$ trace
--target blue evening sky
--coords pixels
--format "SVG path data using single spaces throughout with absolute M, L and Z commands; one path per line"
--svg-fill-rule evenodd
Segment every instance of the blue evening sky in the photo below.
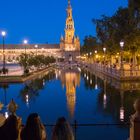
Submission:
M 3 29 L 7 31 L 6 43 L 21 43 L 24 38 L 28 38 L 29 42 L 32 43 L 59 43 L 61 33 L 62 34 L 64 34 L 65 21 L 66 15 L 67 0 L 0 0 L 0 30 L 4 30 Z M 95 27 L 92 23 L 92 18 L 100 18 L 100 16 L 104 14 L 109 16 L 113 14 L 117 9 L 119 7 L 126 7 L 127 5 L 127 0 L 71 0 L 71 4 L 73 8 L 73 16 L 75 23 L 76 34 L 80 37 L 81 43 L 83 40 L 85 35 L 96 35 L 96 32 Z

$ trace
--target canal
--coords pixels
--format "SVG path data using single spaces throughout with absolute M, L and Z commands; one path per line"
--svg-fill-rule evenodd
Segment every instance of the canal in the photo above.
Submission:
M 134 113 L 133 106 L 134 101 L 140 96 L 140 92 L 138 83 L 119 83 L 115 81 L 106 79 L 106 78 L 99 74 L 91 74 L 88 70 L 74 69 L 57 69 L 57 70 L 51 71 L 46 75 L 40 75 L 37 79 L 31 80 L 21 84 L 8 84 L 6 83 L 0 84 L 0 102 L 4 103 L 4 107 L 1 111 L 1 113 L 7 112 L 7 107 L 6 107 L 12 98 L 18 105 L 17 115 L 22 117 L 23 124 L 25 124 L 28 115 L 33 112 L 37 112 L 40 116 L 43 123 L 46 124 L 55 124 L 57 118 L 63 116 L 72 124 L 73 124 L 76 119 L 77 124 L 100 124 L 91 126 L 78 126 L 76 130 L 76 140 L 91 140 L 96 139 L 100 140 L 104 139 L 111 140 L 126 140 L 129 136 L 129 126 L 125 124 L 128 123 L 130 115 Z M 50 140 L 51 135 L 51 131 L 52 127 L 48 126 L 46 128 L 47 134 Z M 101 125 L 101 124 L 115 124 L 113 125 Z M 120 123 L 122 125 L 116 125 Z

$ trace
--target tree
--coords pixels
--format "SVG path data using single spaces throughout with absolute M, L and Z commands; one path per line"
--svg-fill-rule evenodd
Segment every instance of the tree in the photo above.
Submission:
M 89 36 L 85 36 L 84 41 L 84 43 L 81 49 L 81 53 L 85 53 L 92 52 L 96 49 L 97 49 L 97 48 L 99 44 L 97 38 L 90 35 Z
M 19 63 L 24 69 L 25 74 L 27 69 L 28 71 L 26 72 L 29 72 L 29 70 L 39 69 L 44 67 L 44 68 L 51 63 L 55 63 L 56 60 L 55 59 L 52 55 L 51 57 L 49 56 L 40 55 L 36 55 L 32 53 L 30 54 L 21 54 L 18 61 L 19 61 Z
M 108 17 L 103 15 L 101 19 L 93 19 L 93 23 L 97 25 L 96 26 L 97 36 L 100 41 L 102 44 L 102 45 L 107 47 L 107 49 L 110 53 L 113 52 L 114 54 L 120 50 L 119 42 L 123 39 L 125 42 L 125 51 L 126 51 L 130 50 L 130 46 L 134 46 L 133 44 L 137 45 L 140 43 L 135 43 L 136 37 L 137 39 L 140 35 L 140 2 L 136 1 L 137 0 L 130 2 L 129 0 L 129 7 L 127 8 L 119 8 L 116 12 L 112 17 Z
M 29 60 L 31 56 L 32 55 L 28 54 L 23 53 L 19 56 L 19 60 L 18 61 L 20 65 L 24 68 L 24 72 L 26 75 L 29 71 Z

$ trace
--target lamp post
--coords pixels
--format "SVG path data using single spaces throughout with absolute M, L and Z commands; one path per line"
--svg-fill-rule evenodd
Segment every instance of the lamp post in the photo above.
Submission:
M 106 58 L 105 54 L 106 52 L 106 48 L 104 46 L 103 50 L 104 54 L 104 66 L 105 64 Z
M 97 50 L 95 50 L 95 63 L 97 61 L 96 58 Z
M 92 52 L 90 52 L 90 63 L 92 63 Z
M 121 60 L 120 65 L 121 77 L 123 74 L 123 51 L 124 45 L 124 41 L 120 41 L 121 53 L 121 59 L 120 62 Z
M 6 32 L 4 31 L 1 32 L 3 43 L 3 66 L 2 70 L 3 74 L 6 74 L 5 63 L 5 40 Z
M 105 63 L 105 58 L 106 48 L 104 46 L 103 50 L 104 54 L 104 61 Z
M 105 68 L 106 64 L 105 66 L 106 58 L 105 54 L 106 52 L 106 48 L 104 46 L 103 50 L 104 54 L 104 58 L 103 62 L 104 60 L 103 65 L 104 70 L 105 72 Z
M 36 51 L 36 55 L 37 57 L 38 49 L 38 45 L 36 43 L 35 47 Z
M 28 44 L 28 40 L 25 39 L 23 42 L 23 43 L 25 46 L 25 56 L 26 54 L 26 45 Z
M 26 40 L 23 40 L 23 44 L 25 45 L 25 67 L 24 71 L 26 74 L 27 67 L 27 63 L 26 50 L 26 45 L 28 44 L 28 40 L 24 39 Z

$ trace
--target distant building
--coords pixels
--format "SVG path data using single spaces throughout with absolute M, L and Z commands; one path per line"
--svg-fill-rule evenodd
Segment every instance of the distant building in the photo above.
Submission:
M 5 44 L 5 60 L 11 62 L 12 62 L 16 61 L 20 54 L 25 52 L 25 46 L 26 48 L 26 52 L 28 53 L 32 52 L 34 53 L 46 55 L 53 56 L 58 58 L 61 57 L 66 58 L 66 60 L 70 60 L 71 61 L 78 56 L 79 56 L 80 52 L 80 40 L 78 36 L 75 36 L 75 32 L 74 23 L 72 15 L 72 8 L 70 2 L 70 0 L 68 0 L 67 15 L 66 22 L 65 33 L 65 37 L 61 36 L 60 43 L 61 44 L 38 44 L 38 46 L 36 49 L 35 45 L 37 44 L 27 44 L 26 46 L 23 44 Z M 2 43 L 0 46 L 0 61 L 4 60 L 3 59 L 3 56 Z
M 20 44 L 5 44 L 5 52 L 4 50 L 5 56 L 5 60 L 8 62 L 16 62 L 16 61 L 21 54 L 24 53 L 25 53 L 25 46 L 26 48 L 26 53 L 28 54 L 30 53 L 39 54 L 37 55 L 42 54 L 48 56 L 61 57 L 62 57 L 63 54 L 59 44 L 38 44 L 38 46 L 36 49 L 35 45 L 37 44 L 26 44 L 28 45 Z M 0 61 L 4 60 L 3 59 L 3 54 L 2 45 L 0 45 Z

